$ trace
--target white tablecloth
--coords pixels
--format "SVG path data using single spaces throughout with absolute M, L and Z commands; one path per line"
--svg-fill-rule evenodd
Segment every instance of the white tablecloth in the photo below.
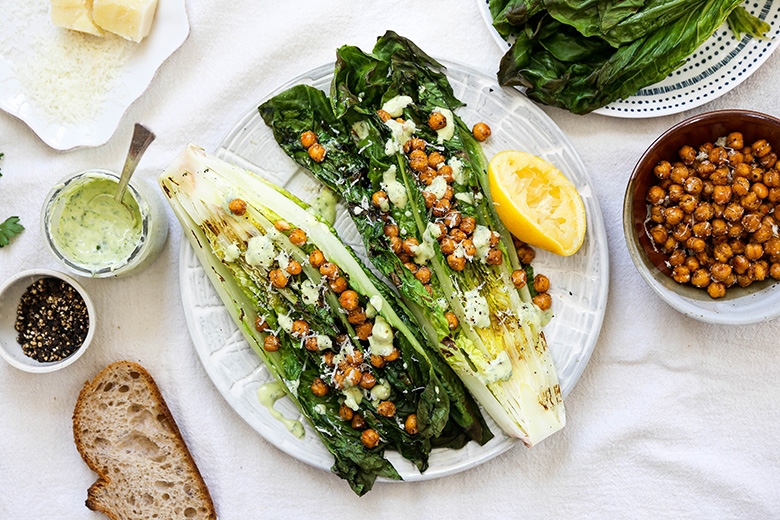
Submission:
M 623 191 L 635 161 L 654 138 L 671 125 L 692 114 L 722 108 L 746 108 L 779 115 L 780 54 L 776 54 L 738 88 L 707 105 L 684 114 L 637 121 L 572 115 L 556 109 L 545 109 L 569 137 L 590 171 L 606 222 L 611 262 L 610 298 L 599 342 L 583 376 L 566 402 L 568 423 L 564 430 L 531 450 L 518 446 L 498 458 L 454 476 L 420 483 L 379 484 L 360 500 L 338 478 L 287 456 L 260 437 L 221 399 L 196 356 L 185 324 L 178 284 L 179 226 L 170 215 L 172 232 L 162 256 L 146 271 L 122 280 L 82 280 L 99 310 L 99 326 L 92 346 L 74 366 L 50 375 L 27 374 L 0 362 L 0 519 L 102 518 L 85 507 L 86 490 L 95 478 L 76 452 L 71 433 L 71 413 L 81 385 L 109 363 L 124 358 L 142 363 L 155 376 L 206 480 L 221 518 L 616 518 L 767 518 L 780 516 L 780 377 L 780 321 L 741 327 L 710 326 L 685 317 L 664 304 L 642 281 L 628 257 L 621 226 Z M 17 213 L 28 230 L 0 252 L 0 281 L 27 267 L 61 268 L 44 248 L 39 227 L 40 206 L 52 184 L 67 173 L 93 167 L 120 168 L 135 121 L 143 121 L 158 134 L 137 175 L 151 181 L 189 141 L 210 149 L 261 96 L 304 71 L 333 60 L 336 47 L 349 43 L 369 50 L 376 38 L 390 28 L 412 39 L 433 56 L 464 62 L 493 73 L 502 54 L 480 16 L 476 0 L 275 2 L 245 0 L 219 1 L 189 0 L 188 9 L 192 29 L 189 39 L 162 67 L 148 90 L 129 110 L 112 139 L 105 146 L 62 153 L 51 150 L 21 121 L 0 112 L 0 152 L 7 154 L 0 164 L 0 219 Z

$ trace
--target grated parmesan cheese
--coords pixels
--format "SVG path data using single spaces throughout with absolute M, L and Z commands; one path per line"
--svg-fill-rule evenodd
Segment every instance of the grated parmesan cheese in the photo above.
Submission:
M 0 23 L 0 54 L 11 64 L 11 68 L 26 98 L 40 111 L 41 115 L 54 122 L 75 123 L 97 119 L 101 116 L 109 94 L 115 86 L 125 65 L 132 55 L 136 45 L 120 37 L 108 34 L 103 38 L 68 30 L 53 26 L 49 18 L 48 2 L 15 2 L 7 16 Z

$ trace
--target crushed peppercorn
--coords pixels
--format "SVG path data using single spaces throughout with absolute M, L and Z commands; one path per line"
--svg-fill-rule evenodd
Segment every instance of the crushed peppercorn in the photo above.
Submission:
M 83 344 L 89 329 L 89 317 L 86 305 L 80 294 L 69 284 L 65 281 L 50 277 L 38 280 L 30 286 L 22 296 L 17 312 L 15 329 L 18 333 L 17 341 L 26 355 L 40 362 L 52 362 L 64 359 L 71 355 Z

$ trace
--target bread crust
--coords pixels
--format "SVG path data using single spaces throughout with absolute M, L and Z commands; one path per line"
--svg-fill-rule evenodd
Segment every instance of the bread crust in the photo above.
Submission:
M 143 366 L 130 361 L 118 361 L 109 365 L 96 375 L 92 381 L 86 381 L 78 397 L 73 415 L 73 427 L 74 439 L 77 449 L 88 467 L 98 475 L 98 480 L 89 487 L 85 504 L 91 510 L 102 512 L 112 520 L 123 520 L 120 511 L 114 511 L 98 498 L 111 487 L 112 483 L 111 477 L 103 471 L 92 452 L 82 438 L 85 408 L 97 389 L 109 375 L 118 370 L 124 369 L 128 372 L 137 372 L 165 416 L 174 438 L 173 440 L 179 453 L 183 456 L 194 478 L 192 483 L 196 486 L 203 500 L 208 511 L 207 518 L 211 520 L 216 520 L 216 513 L 211 496 L 199 470 L 161 393 L 153 378 Z

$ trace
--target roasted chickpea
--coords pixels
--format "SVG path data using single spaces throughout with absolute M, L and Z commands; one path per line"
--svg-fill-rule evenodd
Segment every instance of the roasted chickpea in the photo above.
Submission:
M 719 282 L 723 282 L 731 276 L 732 272 L 732 268 L 729 264 L 718 262 L 710 266 L 710 273 L 713 279 Z
M 656 205 L 662 202 L 666 196 L 665 191 L 661 187 L 657 186 L 653 186 L 648 192 L 646 200 L 652 205 Z
M 270 334 L 265 337 L 264 342 L 264 349 L 269 352 L 273 352 L 279 350 L 280 346 L 281 346 L 279 338 L 276 335 Z
M 551 307 L 552 301 L 551 297 L 549 293 L 541 293 L 533 297 L 532 301 L 540 310 L 545 311 Z
M 467 258 L 471 259 L 478 252 L 472 240 L 470 239 L 466 239 L 461 242 L 461 246 L 463 247 L 463 251 Z
M 400 257 L 401 254 L 403 254 L 403 244 L 402 240 L 398 237 L 390 237 L 390 247 L 393 252 Z
M 325 263 L 325 259 L 323 254 L 320 250 L 316 249 L 310 253 L 309 257 L 309 261 L 310 265 L 315 268 L 319 268 Z
M 709 238 L 712 234 L 712 224 L 706 220 L 702 222 L 698 222 L 692 226 L 693 235 L 700 238 Z
M 354 415 L 354 411 L 349 407 L 345 404 L 342 403 L 339 408 L 339 414 L 340 418 L 346 421 L 350 421 Z
M 321 275 L 332 281 L 338 278 L 340 271 L 337 265 L 331 262 L 325 262 L 319 267 L 319 271 Z
M 376 447 L 380 441 L 380 436 L 375 430 L 371 429 L 367 429 L 362 432 L 361 437 L 361 441 L 364 446 L 369 449 Z
M 449 211 L 444 217 L 444 223 L 447 227 L 451 228 L 455 228 L 459 227 L 462 221 L 462 217 L 459 211 Z
M 318 163 L 323 161 L 326 155 L 326 151 L 324 147 L 317 142 L 307 149 L 309 155 L 311 159 Z
M 535 290 L 539 293 L 547 292 L 550 287 L 550 283 L 549 279 L 545 276 L 541 274 L 537 274 L 534 278 L 533 285 Z
M 724 243 L 717 244 L 713 249 L 713 255 L 716 261 L 724 263 L 728 261 L 734 254 L 731 247 L 728 243 L 722 242 Z
M 679 203 L 679 207 L 686 213 L 690 214 L 697 208 L 698 204 L 697 198 L 690 194 L 685 194 Z
M 440 247 L 442 254 L 447 255 L 454 253 L 457 247 L 457 242 L 451 237 L 448 236 L 441 239 Z
M 434 130 L 438 130 L 442 129 L 446 126 L 447 122 L 446 118 L 441 112 L 433 111 L 430 115 L 428 121 L 430 128 Z
M 445 158 L 441 153 L 437 151 L 433 151 L 428 157 L 428 166 L 435 169 L 439 167 L 440 165 L 444 164 Z
M 665 221 L 664 212 L 664 208 L 661 206 L 651 206 L 650 216 L 651 220 L 655 223 L 664 223 Z
M 302 267 L 300 263 L 294 260 L 290 260 L 285 270 L 290 274 L 293 275 L 297 275 L 301 273 L 302 271 Z
M 715 186 L 712 193 L 712 200 L 717 204 L 725 205 L 731 201 L 732 194 L 732 190 L 731 186 Z
M 373 333 L 373 322 L 367 321 L 355 327 L 355 332 L 359 340 L 366 341 Z
M 288 238 L 294 245 L 299 246 L 306 244 L 307 240 L 307 236 L 305 232 L 300 228 L 296 228 L 290 232 Z
M 454 172 L 451 166 L 447 165 L 441 165 L 438 170 L 438 174 L 444 178 L 447 183 L 453 183 L 455 179 L 454 178 Z
M 350 311 L 348 315 L 347 320 L 350 324 L 357 325 L 361 324 L 365 322 L 367 318 L 365 312 L 362 308 L 357 308 L 351 311 Z
M 770 153 L 772 150 L 771 144 L 770 146 L 765 139 L 760 139 L 751 145 L 753 155 L 759 158 L 763 157 Z
M 692 235 L 692 226 L 686 223 L 681 223 L 674 228 L 672 235 L 677 242 L 686 242 Z
M 744 143 L 743 136 L 740 132 L 732 132 L 728 134 L 726 141 L 728 147 L 735 149 L 740 149 L 744 147 Z
M 351 311 L 359 307 L 359 297 L 356 291 L 350 290 L 346 290 L 341 293 L 338 299 L 340 306 L 346 310 Z
M 486 140 L 491 134 L 491 128 L 486 124 L 482 122 L 475 124 L 472 130 L 473 135 L 477 141 L 481 142 Z
M 733 270 L 736 274 L 741 275 L 745 273 L 748 269 L 750 265 L 750 261 L 743 255 L 735 255 L 731 261 L 731 265 Z
M 715 282 L 717 283 L 712 283 L 707 287 L 707 291 L 710 297 L 714 299 L 722 297 L 725 295 L 725 285 L 721 283 Z
M 765 280 L 769 272 L 765 265 L 760 262 L 754 262 L 749 268 L 747 272 L 747 276 L 757 281 L 761 281 Z
M 246 212 L 247 205 L 245 201 L 241 199 L 237 198 L 231 201 L 228 206 L 229 210 L 234 214 L 238 216 L 244 215 Z
M 418 156 L 411 158 L 409 163 L 411 169 L 417 172 L 421 172 L 425 171 L 428 167 L 428 161 L 425 156 L 424 152 L 422 152 L 422 156 Z
M 659 179 L 664 180 L 669 178 L 671 174 L 672 166 L 668 161 L 661 161 L 656 165 L 654 169 L 654 173 Z
M 451 254 L 447 256 L 447 261 L 450 268 L 456 271 L 461 271 L 465 269 L 466 261 L 465 257 L 459 256 L 454 255 L 456 254 Z
M 476 227 L 476 219 L 473 217 L 466 217 L 461 220 L 460 229 L 467 235 L 471 235 L 474 231 Z
M 752 235 L 752 240 L 756 242 L 761 244 L 769 240 L 773 236 L 773 232 L 772 227 L 762 224 L 760 228 Z
M 723 217 L 727 220 L 733 222 L 741 219 L 744 213 L 744 207 L 738 203 L 732 202 L 727 205 L 723 213 Z
M 705 269 L 697 269 L 691 277 L 691 283 L 695 286 L 699 288 L 703 288 L 710 284 L 711 278 L 709 272 Z
M 308 323 L 304 320 L 295 320 L 293 323 L 291 333 L 292 336 L 300 339 L 305 337 L 310 334 L 310 327 Z
M 269 278 L 271 282 L 274 286 L 278 288 L 282 288 L 286 287 L 287 283 L 288 283 L 289 279 L 280 269 L 273 269 L 269 274 Z
M 669 259 L 669 263 L 672 267 L 676 267 L 684 264 L 686 259 L 686 255 L 684 251 L 680 250 L 676 250 L 670 255 Z
M 776 280 L 780 280 L 780 263 L 774 263 L 772 264 L 771 264 L 769 272 L 770 276 Z
M 327 395 L 329 392 L 329 388 L 327 384 L 320 378 L 315 378 L 311 384 L 310 388 L 312 392 L 316 396 L 321 397 Z
M 676 163 L 672 168 L 670 178 L 673 183 L 677 185 L 682 185 L 687 178 L 691 175 L 688 169 L 684 164 L 680 163 Z
M 764 255 L 763 246 L 759 243 L 749 243 L 745 245 L 745 250 L 744 254 L 747 259 L 753 261 L 760 259 Z
M 384 357 L 385 361 L 391 362 L 397 360 L 400 356 L 400 352 L 401 351 L 396 348 L 394 348 L 392 352 Z
M 432 209 L 433 215 L 437 217 L 443 217 L 446 213 L 450 211 L 451 205 L 450 200 L 446 199 L 441 199 L 436 201 Z
M 752 169 L 747 161 L 735 165 L 733 172 L 733 176 L 736 178 L 744 178 L 748 177 L 751 173 Z
M 312 336 L 305 339 L 304 344 L 305 349 L 309 351 L 319 351 L 319 345 L 317 339 L 317 338 Z
M 419 433 L 417 422 L 417 415 L 413 413 L 408 415 L 404 423 L 404 428 L 407 433 L 411 435 L 415 435 L 415 434 Z
M 735 150 L 728 150 L 728 163 L 731 165 L 735 165 L 744 162 L 744 156 L 741 151 Z
M 698 177 L 688 177 L 683 184 L 685 191 L 690 194 L 696 196 L 702 193 L 703 189 L 703 181 Z
M 678 150 L 678 155 L 683 162 L 687 165 L 692 165 L 696 159 L 697 153 L 690 145 L 685 145 Z
M 431 272 L 430 268 L 426 267 L 420 267 L 415 274 L 415 278 L 422 283 L 425 284 L 429 283 L 431 279 Z
M 503 261 L 503 254 L 501 250 L 497 249 L 490 249 L 486 255 L 485 262 L 489 265 L 500 265 Z
M 690 237 L 686 242 L 686 247 L 695 253 L 704 252 L 706 247 L 706 243 L 703 239 L 696 237 Z
M 404 253 L 408 254 L 413 256 L 417 250 L 419 246 L 419 242 L 416 238 L 412 237 L 407 237 L 403 242 L 403 249 Z
M 306 131 L 301 134 L 301 143 L 304 148 L 308 149 L 312 146 L 318 142 L 317 136 L 314 132 L 310 131 Z
M 525 245 L 517 249 L 517 254 L 519 259 L 521 263 L 527 265 L 531 264 L 535 257 L 535 252 L 533 248 L 527 245 Z
M 522 269 L 519 269 L 512 272 L 511 278 L 513 283 L 515 287 L 519 289 L 525 286 L 527 282 L 527 275 L 526 271 Z
M 775 152 L 771 152 L 758 160 L 759 162 L 763 168 L 774 168 L 777 163 L 778 157 Z
M 678 283 L 683 284 L 689 282 L 691 278 L 690 270 L 686 266 L 682 265 L 674 268 L 672 272 L 672 278 Z
M 385 365 L 385 359 L 381 356 L 373 354 L 372 355 L 371 353 L 370 358 L 371 365 L 377 368 L 383 368 Z
M 685 260 L 684 264 L 689 270 L 692 273 L 699 269 L 702 265 L 696 256 L 688 256 Z M 696 253 L 699 254 L 701 253 Z
M 422 193 L 424 198 L 425 204 L 426 209 L 430 209 L 434 206 L 437 201 L 436 196 L 432 193 L 427 191 L 423 191 Z
M 714 215 L 714 210 L 712 206 L 709 202 L 700 202 L 693 213 L 694 219 L 697 222 L 705 222 L 710 220 Z
M 716 166 L 708 160 L 705 160 L 695 165 L 695 169 L 696 173 L 703 179 L 708 179 L 711 174 L 716 170 Z
M 447 312 L 446 314 L 445 312 L 445 317 L 448 323 L 448 326 L 449 330 L 453 330 L 457 328 L 459 324 L 458 318 L 457 318 L 455 314 L 451 312 Z
M 683 220 L 684 214 L 683 210 L 677 206 L 670 206 L 665 209 L 664 213 L 666 221 L 669 225 L 674 226 L 678 225 Z
M 395 404 L 390 401 L 381 401 L 377 406 L 377 413 L 385 417 L 393 417 L 396 413 L 396 408 Z
M 720 147 L 714 147 L 709 153 L 708 157 L 709 161 L 717 165 L 722 165 L 728 163 L 728 153 L 724 148 Z
M 366 427 L 366 423 L 362 416 L 358 413 L 355 413 L 352 418 L 351 423 L 352 428 L 357 429 L 362 429 Z
M 329 281 L 329 285 L 332 291 L 338 294 L 342 293 L 348 288 L 348 284 L 346 278 L 342 276 L 338 276 L 335 280 Z
M 373 375 L 368 372 L 364 372 L 361 377 L 359 384 L 360 388 L 369 389 L 373 388 L 376 384 L 376 379 Z

